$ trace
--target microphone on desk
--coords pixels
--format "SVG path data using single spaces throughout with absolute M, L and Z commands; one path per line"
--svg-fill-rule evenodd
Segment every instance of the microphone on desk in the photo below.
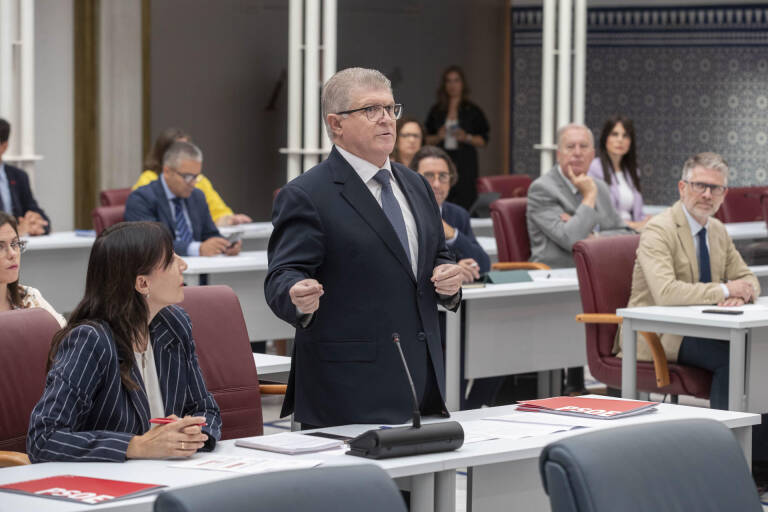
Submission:
M 400 338 L 398 333 L 393 333 L 392 338 L 400 356 L 409 384 L 413 401 L 413 418 L 411 426 L 370 430 L 349 441 L 350 450 L 346 454 L 373 459 L 381 459 L 456 450 L 464 444 L 464 433 L 460 424 L 455 421 L 439 422 L 421 425 L 421 416 L 415 387 L 400 344 Z

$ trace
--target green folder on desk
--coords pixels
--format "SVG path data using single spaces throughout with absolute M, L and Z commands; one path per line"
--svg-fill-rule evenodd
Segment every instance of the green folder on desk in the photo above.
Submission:
M 525 282 L 530 282 L 532 279 L 527 270 L 509 270 L 505 271 L 491 270 L 483 276 L 483 281 L 487 283 L 498 284 L 503 284 Z

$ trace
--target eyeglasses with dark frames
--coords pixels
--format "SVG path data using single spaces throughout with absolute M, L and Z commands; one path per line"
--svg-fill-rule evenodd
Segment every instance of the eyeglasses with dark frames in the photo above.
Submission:
M 338 115 L 347 115 L 359 112 L 364 112 L 368 120 L 374 122 L 382 118 L 382 112 L 386 112 L 390 119 L 395 120 L 399 119 L 401 117 L 403 110 L 403 104 L 393 104 L 391 105 L 373 105 L 345 111 L 337 112 Z
M 726 186 L 711 184 L 700 182 L 694 182 L 683 180 L 685 183 L 689 184 L 694 191 L 698 194 L 703 194 L 708 188 L 713 196 L 722 196 L 728 188 Z

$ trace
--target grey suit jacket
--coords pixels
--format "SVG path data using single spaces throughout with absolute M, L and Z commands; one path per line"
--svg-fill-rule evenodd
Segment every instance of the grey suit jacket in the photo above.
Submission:
M 591 233 L 599 231 L 600 235 L 628 234 L 632 232 L 626 225 L 612 205 L 609 190 L 606 184 L 598 180 L 595 181 L 598 191 L 595 209 L 583 204 L 581 194 L 572 192 L 569 184 L 556 167 L 534 181 L 528 191 L 527 214 L 527 224 L 531 248 L 531 261 L 544 263 L 553 268 L 573 267 L 572 248 L 575 243 L 588 237 Z M 565 223 L 560 217 L 562 213 L 567 213 L 572 217 Z

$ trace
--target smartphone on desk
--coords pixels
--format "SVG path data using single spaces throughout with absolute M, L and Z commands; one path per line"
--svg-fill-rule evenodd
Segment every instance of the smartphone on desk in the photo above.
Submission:
M 741 310 L 731 309 L 706 309 L 701 311 L 704 313 L 708 313 L 728 315 L 740 315 L 745 312 Z
M 242 231 L 238 231 L 230 234 L 225 237 L 229 242 L 229 244 L 228 248 L 231 248 L 238 242 L 242 239 L 243 232 Z

